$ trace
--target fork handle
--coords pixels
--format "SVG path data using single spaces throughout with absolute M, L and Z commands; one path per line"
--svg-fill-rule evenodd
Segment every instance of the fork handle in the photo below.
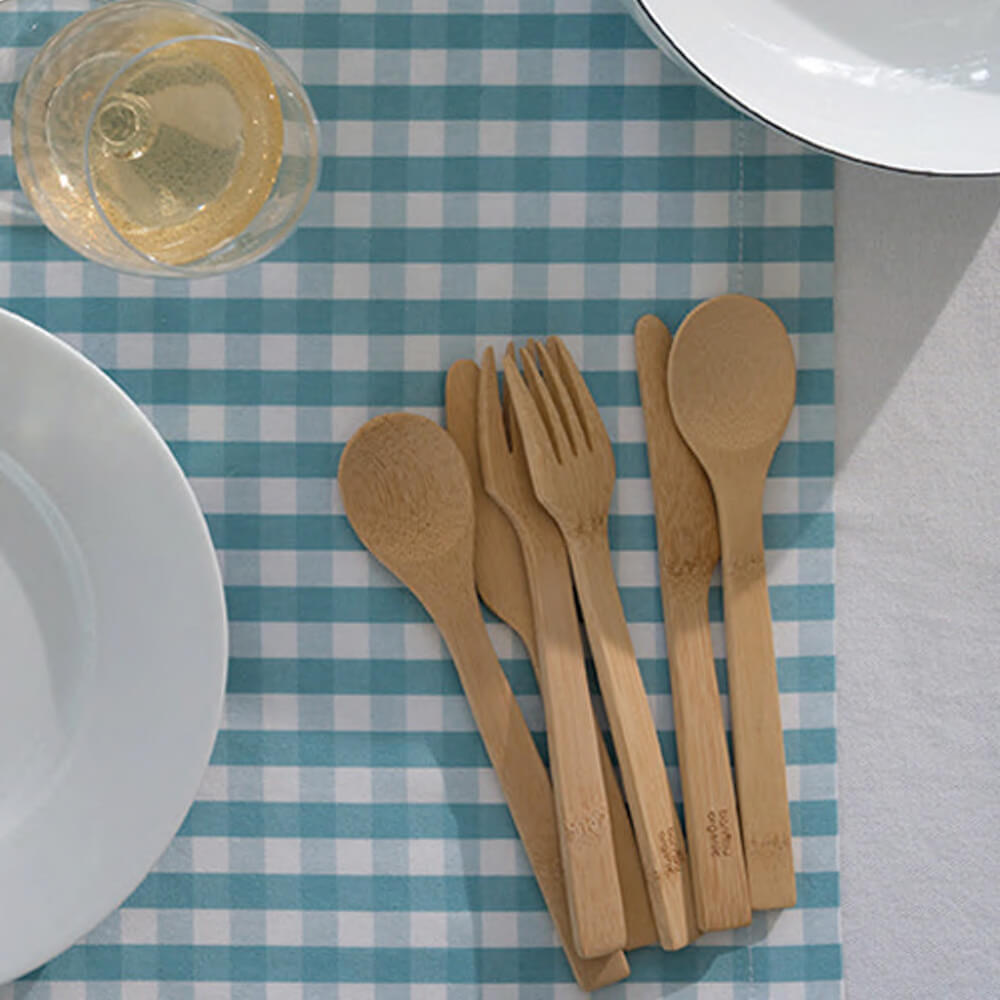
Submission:
M 628 961 L 620 950 L 599 958 L 585 959 L 575 948 L 560 854 L 557 822 L 550 779 L 523 716 L 487 634 L 477 601 L 470 595 L 469 599 L 436 609 L 434 617 L 450 651 L 488 755 L 577 982 L 583 991 L 591 991 L 629 976 Z
M 698 936 L 685 846 L 651 712 L 630 637 L 614 574 L 607 536 L 607 525 L 603 522 L 592 533 L 566 537 L 579 598 L 616 749 L 661 947 L 671 950 L 683 947 Z
M 780 706 L 762 531 L 762 483 L 758 494 L 717 490 L 722 548 L 724 606 L 729 687 L 737 790 L 752 907 L 757 910 L 795 906 L 796 890 Z
M 631 822 L 615 769 L 591 705 L 591 719 L 598 743 L 601 767 L 610 812 L 612 832 L 616 851 L 618 875 L 625 910 L 626 932 L 625 951 L 631 951 L 657 943 L 657 933 L 650 908 L 643 869 L 638 853 Z M 532 637 L 521 635 L 541 688 L 541 674 L 537 652 Z
M 751 908 L 735 794 L 711 646 L 707 599 L 708 577 L 702 580 L 664 581 L 662 588 L 669 656 L 669 670 L 685 810 L 685 822 L 698 926 L 704 932 L 740 927 L 751 922 Z
M 558 530 L 552 522 L 541 544 L 523 546 L 531 586 L 545 715 L 549 736 L 549 751 L 562 858 L 576 943 L 581 955 L 592 958 L 622 948 L 626 942 L 626 921 L 618 875 L 608 799 L 602 774 L 598 743 L 600 738 L 593 721 L 593 713 L 568 561 Z

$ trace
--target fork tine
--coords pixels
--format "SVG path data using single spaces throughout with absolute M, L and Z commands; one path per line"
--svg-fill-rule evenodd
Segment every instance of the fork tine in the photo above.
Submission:
M 508 450 L 499 400 L 497 371 L 493 349 L 489 346 L 484 352 L 479 370 L 477 400 L 478 445 L 484 482 L 489 489 L 497 477 L 497 461 L 499 456 Z
M 558 459 L 553 442 L 550 437 L 541 413 L 518 368 L 514 352 L 509 352 L 504 359 L 504 369 L 505 385 L 509 391 L 517 424 L 521 435 L 528 464 L 530 470 L 537 470 L 543 468 L 545 464 Z
M 533 340 L 529 340 L 526 348 L 522 349 L 520 353 L 525 379 L 547 429 L 555 451 L 557 460 L 561 463 L 570 457 L 572 450 L 563 421 L 549 389 L 538 370 L 534 356 L 537 350 L 537 345 Z
M 504 422 L 507 430 L 511 453 L 516 457 L 522 457 L 524 453 L 524 447 L 523 438 L 518 420 L 514 411 L 509 386 L 505 378 L 501 402 Z M 516 365 L 516 355 L 513 342 L 509 342 L 505 354 L 505 358 L 510 357 L 513 364 Z
M 553 359 L 551 350 L 541 343 L 534 345 L 546 385 L 549 389 L 561 418 L 574 454 L 578 454 L 589 447 L 590 442 L 576 406 L 570 397 L 564 378 L 557 364 Z
M 592 448 L 603 440 L 608 440 L 607 431 L 587 384 L 566 346 L 558 336 L 553 335 L 548 338 L 547 346 L 554 358 L 558 369 L 562 375 L 562 380 L 572 401 L 587 438 L 588 445 Z

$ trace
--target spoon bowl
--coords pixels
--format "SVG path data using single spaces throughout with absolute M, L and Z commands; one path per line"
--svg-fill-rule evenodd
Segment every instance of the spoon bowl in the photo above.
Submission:
M 724 295 L 700 304 L 685 320 L 671 349 L 670 401 L 675 418 L 690 446 L 707 467 L 720 464 L 712 456 L 774 448 L 782 435 L 794 405 L 795 389 L 795 356 L 787 333 L 779 317 L 764 302 L 741 295 Z
M 341 457 L 338 478 L 347 518 L 365 546 L 409 587 L 425 605 L 433 604 L 441 583 L 437 568 L 443 560 L 453 567 L 450 576 L 461 571 L 472 591 L 473 495 L 463 457 L 451 437 L 429 419 L 414 414 L 388 414 L 369 421 L 352 437 Z

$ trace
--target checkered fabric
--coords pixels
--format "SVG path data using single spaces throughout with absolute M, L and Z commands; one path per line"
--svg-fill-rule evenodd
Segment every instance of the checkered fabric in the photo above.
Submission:
M 343 515 L 334 477 L 343 442 L 372 414 L 404 408 L 442 419 L 444 371 L 452 361 L 527 335 L 561 334 L 581 364 L 614 439 L 619 478 L 610 525 L 619 583 L 674 786 L 678 787 L 648 474 L 630 331 L 637 316 L 654 310 L 674 328 L 697 300 L 730 289 L 764 297 L 787 322 L 799 358 L 798 403 L 768 480 L 765 521 L 800 900 L 794 911 L 757 916 L 751 928 L 708 936 L 679 954 L 649 948 L 632 956 L 632 980 L 605 991 L 609 1000 L 830 1000 L 841 997 L 835 757 L 833 535 L 832 163 L 741 117 L 661 56 L 614 0 L 234 0 L 214 3 L 269 40 L 304 78 L 323 124 L 321 185 L 297 233 L 265 262 L 225 277 L 188 283 L 123 277 L 77 258 L 23 210 L 9 154 L 0 159 L 0 185 L 11 193 L 0 233 L 0 301 L 68 340 L 111 374 L 156 423 L 194 484 L 225 571 L 232 644 L 226 711 L 211 765 L 181 832 L 134 895 L 81 943 L 20 983 L 0 989 L 0 1000 L 245 998 L 249 1000 L 540 1000 L 578 996 L 441 640 L 414 599 L 361 549 Z M 5 140 L 14 86 L 34 46 L 83 7 L 57 0 L 54 12 L 22 0 L 0 6 Z M 533 729 L 543 727 L 539 697 L 523 650 L 504 626 L 489 618 L 489 631 Z M 723 692 L 721 597 L 715 585 L 710 606 Z

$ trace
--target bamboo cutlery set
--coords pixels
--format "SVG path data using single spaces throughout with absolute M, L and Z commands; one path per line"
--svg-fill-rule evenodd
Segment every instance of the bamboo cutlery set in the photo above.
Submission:
M 354 434 L 340 459 L 339 484 L 347 517 L 365 546 L 413 591 L 438 626 L 452 655 L 486 749 L 578 984 L 589 991 L 628 977 L 627 950 L 653 944 L 679 950 L 703 932 L 747 925 L 753 910 L 792 906 L 796 895 L 779 701 L 763 549 L 762 500 L 767 470 L 795 403 L 795 362 L 790 340 L 777 315 L 757 300 L 729 294 L 702 304 L 685 319 L 674 339 L 654 316 L 642 317 L 635 329 L 636 359 L 646 426 L 686 832 L 681 827 L 614 575 L 607 530 L 616 471 L 609 437 L 585 381 L 562 341 L 531 342 L 517 355 L 511 345 L 503 358 L 504 391 L 501 397 L 494 353 L 452 365 L 446 383 L 447 433 L 427 418 L 401 412 L 374 418 Z M 542 692 L 551 764 L 546 770 L 486 632 L 477 595 L 524 640 Z M 721 551 L 735 780 L 734 788 L 709 631 L 708 590 Z M 621 773 L 623 795 L 592 708 L 576 602 L 578 600 Z

